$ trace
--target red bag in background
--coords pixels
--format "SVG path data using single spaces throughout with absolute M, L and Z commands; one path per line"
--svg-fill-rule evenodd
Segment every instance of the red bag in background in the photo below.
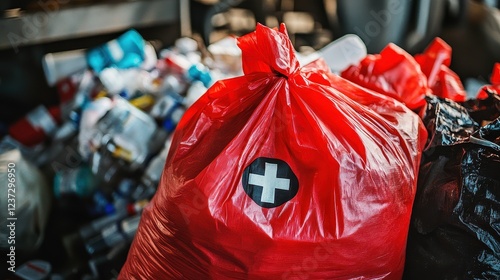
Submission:
M 400 279 L 403 272 L 406 240 L 421 151 L 425 142 L 426 132 L 418 116 L 394 99 L 373 93 L 329 73 L 319 62 L 300 69 L 283 24 L 278 31 L 258 25 L 256 31 L 237 39 L 242 52 L 244 76 L 217 82 L 186 113 L 177 127 L 157 193 L 144 212 L 127 260 L 120 274 L 119 279 L 306 279 Z
M 424 53 L 416 55 L 415 59 L 420 66 L 423 73 L 427 76 L 428 82 L 428 86 L 432 89 L 432 93 L 438 97 L 450 99 L 456 102 L 463 102 L 466 100 L 467 94 L 458 75 L 449 68 L 451 61 L 451 56 L 452 50 L 450 46 L 440 38 L 435 38 L 431 44 L 427 48 Z
M 468 113 L 481 127 L 485 126 L 492 121 L 500 117 L 500 63 L 495 63 L 493 71 L 490 80 L 491 84 L 483 86 L 478 92 L 476 99 L 470 99 L 460 104 L 466 109 Z
M 477 99 L 483 100 L 489 98 L 490 94 L 488 94 L 488 92 L 497 96 L 500 97 L 500 63 L 495 63 L 494 66 L 491 77 L 490 78 L 491 85 L 487 85 L 481 88 L 477 95 Z
M 439 97 L 450 99 L 457 102 L 462 102 L 466 100 L 466 92 L 457 74 L 448 68 L 451 61 L 451 47 L 445 43 L 442 39 L 436 38 L 428 47 L 423 54 L 419 54 L 413 57 L 405 51 L 392 43 L 387 45 L 379 54 L 366 56 L 358 65 L 354 65 L 349 67 L 341 73 L 342 77 L 362 86 L 394 98 L 404 103 L 411 109 L 415 111 L 420 111 L 425 105 L 425 95 L 431 93 Z
M 412 56 L 402 49 L 394 44 L 390 43 L 382 50 L 380 54 L 368 55 L 357 65 L 350 66 L 340 74 L 342 77 L 362 86 L 394 98 L 406 104 L 407 107 L 413 110 L 417 110 L 421 108 L 425 105 L 425 95 L 431 92 L 427 84 L 427 79 L 425 75 L 421 70 L 419 65 Z

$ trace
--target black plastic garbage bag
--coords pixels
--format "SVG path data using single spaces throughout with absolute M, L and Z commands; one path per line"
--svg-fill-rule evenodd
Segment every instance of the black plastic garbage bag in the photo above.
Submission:
M 454 102 L 433 97 L 427 97 L 427 112 L 423 120 L 430 134 L 420 169 L 416 198 L 414 204 L 409 234 L 404 279 L 500 279 L 500 118 L 494 119 L 488 124 L 480 128 L 467 110 L 474 113 L 473 105 L 466 108 Z M 487 114 L 476 116 L 478 122 L 486 121 Z M 490 110 L 483 102 L 479 107 Z
M 487 123 L 499 117 L 500 115 L 500 95 L 498 91 L 494 87 L 486 86 L 481 89 L 482 93 L 481 96 L 485 96 L 486 98 L 471 99 L 461 104 L 466 108 L 472 118 L 477 122 L 481 124 Z

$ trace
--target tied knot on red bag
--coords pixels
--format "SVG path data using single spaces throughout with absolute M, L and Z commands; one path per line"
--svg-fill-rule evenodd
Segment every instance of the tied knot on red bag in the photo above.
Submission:
M 299 72 L 299 63 L 295 55 L 293 46 L 291 42 L 288 38 L 288 34 L 285 25 L 281 24 L 279 29 L 270 29 L 258 23 L 255 31 L 245 36 L 238 38 L 238 45 L 242 52 L 242 59 L 243 71 L 245 75 L 256 73 L 268 73 L 287 78 L 295 73 Z

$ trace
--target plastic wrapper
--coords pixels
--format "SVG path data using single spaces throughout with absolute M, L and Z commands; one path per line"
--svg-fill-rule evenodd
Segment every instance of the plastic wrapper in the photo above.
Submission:
M 391 98 L 365 90 L 330 73 L 315 64 L 300 68 L 283 24 L 278 31 L 258 25 L 256 31 L 238 39 L 242 54 L 244 76 L 217 82 L 185 113 L 176 130 L 156 195 L 145 210 L 126 262 L 118 279 L 399 279 L 403 271 L 408 226 L 415 190 L 420 154 L 426 139 L 426 132 L 419 118 L 401 103 Z M 335 79 L 347 88 L 334 89 Z
M 454 102 L 433 97 L 428 97 L 428 105 L 424 121 L 429 131 L 429 141 L 422 160 L 409 234 L 405 274 L 405 279 L 500 279 L 500 239 L 499 235 L 500 207 L 498 196 L 500 189 L 500 122 L 499 118 L 480 128 L 478 123 L 471 117 L 465 108 Z

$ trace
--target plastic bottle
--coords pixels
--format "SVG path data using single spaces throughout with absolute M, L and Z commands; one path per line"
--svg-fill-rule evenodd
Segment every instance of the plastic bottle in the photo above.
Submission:
M 195 40 L 191 38 L 187 37 L 181 37 L 176 40 L 174 44 L 175 48 L 179 53 L 184 54 L 195 52 L 198 50 L 198 42 Z
M 92 255 L 99 253 L 107 249 L 113 248 L 113 247 L 122 242 L 132 240 L 137 230 L 140 220 L 141 216 L 140 214 L 125 219 L 120 222 L 109 225 L 101 230 L 98 235 L 94 237 L 85 243 L 85 247 L 88 253 Z
M 173 131 L 183 115 L 185 111 L 183 104 L 183 98 L 176 94 L 167 94 L 159 99 L 155 104 L 151 110 L 150 115 L 156 119 L 161 120 L 163 128 L 169 133 Z
M 147 42 L 145 45 L 144 50 L 144 59 L 141 65 L 140 64 L 140 69 L 143 69 L 148 71 L 153 70 L 158 61 L 158 59 L 155 48 L 154 47 L 151 43 Z
M 166 75 L 161 82 L 160 89 L 158 92 L 161 96 L 167 94 L 179 95 L 186 90 L 187 84 L 176 76 L 174 75 Z
M 87 68 L 87 63 L 86 59 L 85 50 L 79 49 L 80 50 L 75 50 L 53 53 L 49 53 L 45 55 L 42 60 L 42 65 L 48 85 L 52 86 L 62 79 Z
M 182 75 L 189 81 L 198 81 L 202 82 L 205 87 L 209 87 L 214 82 L 209 70 L 207 67 L 200 63 L 192 63 L 186 56 L 172 52 L 167 54 L 164 60 L 167 66 L 173 71 L 178 73 Z
M 57 129 L 58 124 L 61 122 L 61 112 L 59 107 L 55 106 L 48 108 L 42 105 L 40 105 L 30 112 L 23 118 L 11 125 L 9 129 L 9 135 L 21 144 L 27 147 L 32 147 L 43 142 L 49 138 Z
M 198 100 L 202 95 L 206 93 L 207 89 L 207 87 L 202 83 L 198 81 L 194 81 L 191 85 L 187 91 L 186 96 L 184 99 L 184 102 L 185 106 L 189 108 L 192 104 Z
M 83 72 L 70 76 L 66 77 L 63 79 L 57 82 L 56 86 L 60 104 L 62 113 L 63 117 L 73 108 L 68 108 L 71 104 L 77 93 L 79 88 L 79 84 L 81 83 L 83 76 Z
M 112 214 L 101 217 L 92 221 L 88 224 L 80 228 L 79 233 L 82 239 L 86 240 L 98 234 L 101 230 L 107 226 L 123 219 L 128 216 L 132 216 L 141 213 L 144 208 L 150 201 L 145 199 L 132 203 L 128 203 L 124 208 L 119 210 Z
M 304 66 L 319 58 L 323 58 L 333 73 L 339 73 L 344 70 L 349 66 L 358 64 L 367 54 L 367 50 L 365 45 L 361 39 L 356 35 L 352 34 L 348 34 L 330 43 L 318 51 L 306 56 L 298 56 L 300 64 Z
M 156 188 L 160 180 L 161 175 L 165 164 L 168 153 L 170 149 L 172 137 L 169 137 L 166 142 L 161 152 L 152 159 L 149 164 L 141 178 L 141 182 L 144 186 L 149 187 Z
M 156 124 L 152 118 L 126 101 L 118 97 L 113 99 L 113 106 L 95 125 L 89 133 L 91 146 L 103 156 L 111 155 L 114 158 L 123 160 L 127 163 L 131 170 L 135 170 L 143 165 L 149 153 L 148 148 L 148 143 L 153 136 L 157 127 Z
M 77 149 L 84 159 L 89 159 L 92 153 L 95 152 L 95 148 L 92 143 L 92 139 L 95 133 L 94 128 L 99 120 L 114 106 L 113 101 L 109 98 L 103 97 L 96 100 L 87 104 L 83 109 L 81 117 L 80 125 L 80 129 L 78 137 L 79 144 Z
M 88 65 L 95 71 L 98 73 L 102 71 L 105 67 L 115 66 L 119 68 L 124 68 L 139 67 L 144 60 L 145 55 L 144 51 L 145 43 L 140 34 L 132 29 L 119 36 L 117 39 L 110 41 L 103 45 L 87 50 L 86 56 Z
M 147 71 L 136 68 L 125 69 L 121 69 L 113 67 L 109 67 L 100 72 L 99 79 L 106 89 L 108 93 L 115 95 L 119 95 L 127 99 L 133 98 L 141 94 L 150 93 L 154 93 L 159 90 L 157 85 L 153 81 L 153 77 Z
M 68 169 L 62 170 L 56 173 L 54 179 L 54 196 L 59 197 L 69 194 L 74 194 L 80 197 L 86 197 L 90 196 L 97 187 L 97 181 L 94 175 L 86 164 L 81 166 L 73 169 Z

